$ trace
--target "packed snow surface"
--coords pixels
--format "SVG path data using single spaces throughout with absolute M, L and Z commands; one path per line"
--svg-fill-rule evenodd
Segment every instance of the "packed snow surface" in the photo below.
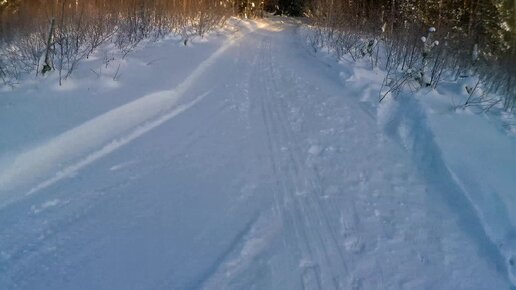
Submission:
M 374 98 L 382 79 L 381 73 L 352 63 L 331 63 L 307 49 L 297 23 L 284 17 L 266 20 L 241 22 L 186 47 L 173 38 L 145 45 L 120 62 L 122 74 L 116 79 L 101 57 L 89 60 L 60 88 L 52 78 L 23 83 L 19 89 L 0 92 L 0 289 L 514 289 L 516 273 L 515 190 L 516 150 L 514 138 L 489 127 L 489 121 L 471 115 L 465 128 L 426 108 L 439 106 L 437 91 L 425 100 L 414 98 L 388 99 L 378 106 Z M 486 138 L 463 145 L 459 142 L 472 136 L 475 129 L 466 126 L 475 126 Z M 485 155 L 489 142 L 495 144 L 494 158 Z

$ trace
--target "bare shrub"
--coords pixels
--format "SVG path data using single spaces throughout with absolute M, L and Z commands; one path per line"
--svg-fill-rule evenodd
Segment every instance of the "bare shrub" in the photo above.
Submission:
M 42 1 L 36 0 L 0 2 L 0 79 L 5 84 L 13 84 L 26 73 L 56 70 L 59 75 L 59 83 L 69 77 L 84 58 L 88 58 L 100 45 L 108 41 L 113 42 L 125 58 L 142 40 L 150 38 L 156 40 L 172 33 L 183 35 L 185 43 L 196 35 L 202 37 L 209 31 L 223 24 L 233 12 L 234 0 L 180 0 L 176 1 L 160 0 L 109 0 L 87 1 L 57 0 Z M 49 25 L 55 18 L 55 24 L 49 32 Z

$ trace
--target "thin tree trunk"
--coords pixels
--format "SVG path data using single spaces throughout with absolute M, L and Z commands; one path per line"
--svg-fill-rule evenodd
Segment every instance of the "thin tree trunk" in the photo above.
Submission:
M 48 36 L 47 40 L 45 56 L 44 62 L 42 70 L 42 74 L 44 75 L 44 74 L 52 69 L 52 66 L 49 55 L 50 55 L 51 45 L 54 31 L 55 23 L 55 19 L 56 18 L 52 17 Z

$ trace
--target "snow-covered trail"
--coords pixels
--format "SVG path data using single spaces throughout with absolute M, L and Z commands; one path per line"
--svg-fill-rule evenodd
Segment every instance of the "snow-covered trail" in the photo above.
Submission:
M 38 159 L 38 151 L 23 153 L 13 167 L 0 168 L 0 182 L 10 185 L 0 189 L 3 206 L 0 211 L 0 289 L 510 289 L 503 263 L 489 243 L 475 234 L 480 225 L 453 212 L 428 181 L 401 146 L 383 135 L 376 122 L 346 91 L 331 69 L 310 56 L 297 39 L 295 24 L 278 20 L 265 20 L 213 55 L 180 88 L 139 100 L 109 112 L 121 112 L 137 103 L 134 109 L 104 123 L 105 115 L 73 129 L 33 150 L 53 149 L 53 160 Z M 92 124 L 103 124 L 111 127 L 86 130 Z M 89 145 L 71 147 L 78 138 Z

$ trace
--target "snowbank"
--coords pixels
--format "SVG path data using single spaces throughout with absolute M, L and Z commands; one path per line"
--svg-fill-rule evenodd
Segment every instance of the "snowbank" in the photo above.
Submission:
M 217 59 L 221 55 L 239 39 L 242 34 L 236 34 L 233 39 L 229 40 L 209 57 L 201 63 L 197 67 L 187 78 L 174 89 L 155 92 L 113 109 L 59 135 L 36 147 L 21 153 L 3 163 L 0 173 L 0 206 L 4 206 L 12 201 L 24 197 L 19 191 L 25 191 L 29 195 L 49 186 L 57 181 L 74 175 L 78 170 L 135 139 L 192 106 L 208 93 L 202 95 L 194 99 L 186 100 L 182 98 L 184 93 L 197 82 L 202 73 L 214 63 Z M 37 183 L 36 187 L 26 188 L 27 184 Z
M 339 61 L 338 71 L 343 83 L 361 103 L 363 109 L 373 116 L 384 133 L 410 153 L 421 173 L 435 188 L 453 211 L 457 212 L 463 228 L 473 236 L 493 259 L 507 269 L 509 279 L 516 287 L 516 193 L 516 139 L 514 135 L 514 126 L 509 124 L 514 118 L 513 114 L 501 113 L 499 108 L 493 108 L 494 113 L 474 112 L 474 108 L 455 109 L 456 105 L 467 98 L 464 81 L 447 83 L 436 90 L 422 90 L 416 93 L 404 93 L 396 98 L 389 95 L 378 105 L 379 95 L 385 72 L 377 68 L 371 69 L 371 62 L 366 59 L 355 62 L 345 56 Z M 312 51 L 309 29 L 300 29 L 301 38 L 307 39 L 307 49 L 325 63 L 333 67 L 336 63 L 329 50 Z
M 396 98 L 389 96 L 377 105 L 378 98 L 373 95 L 367 98 L 362 98 L 366 108 L 376 108 L 378 124 L 388 136 L 394 139 L 410 153 L 422 173 L 448 203 L 452 210 L 459 214 L 464 229 L 474 236 L 491 255 L 503 260 L 512 284 L 516 286 L 516 197 L 514 193 L 516 188 L 516 139 L 491 121 L 485 114 L 457 113 L 453 110 L 452 100 L 458 98 L 461 84 L 456 84 L 455 95 L 451 95 L 449 91 L 442 95 L 437 91 L 421 91 L 415 94 L 404 93 Z M 378 72 L 360 70 L 355 78 L 363 81 L 369 79 L 378 80 Z

